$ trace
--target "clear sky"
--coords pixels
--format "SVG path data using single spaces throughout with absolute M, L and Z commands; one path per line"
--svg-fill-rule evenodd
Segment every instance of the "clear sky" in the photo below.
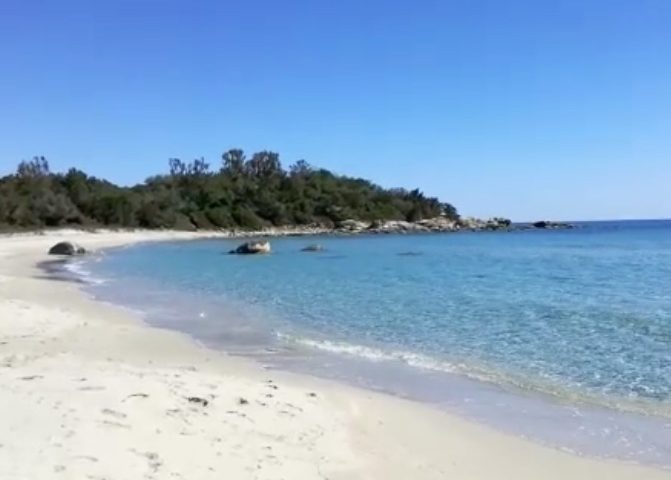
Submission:
M 72 166 L 126 185 L 167 169 L 168 157 L 187 159 L 203 156 L 216 166 L 223 151 L 234 146 L 250 151 L 267 148 L 280 152 L 285 165 L 299 159 L 342 173 L 369 178 L 385 186 L 416 187 L 455 204 L 463 215 L 503 215 L 519 220 L 671 217 L 671 0 L 414 0 L 270 0 L 260 1 L 88 0 L 76 1 L 0 0 L 0 175 L 12 171 L 19 160 L 45 154 L 56 171 Z

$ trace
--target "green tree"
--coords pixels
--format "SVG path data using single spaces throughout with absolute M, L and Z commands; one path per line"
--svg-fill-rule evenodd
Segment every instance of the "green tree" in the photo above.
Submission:
M 51 173 L 47 159 L 39 156 L 19 164 L 15 174 L 0 178 L 0 223 L 12 227 L 36 228 L 69 224 L 104 225 L 153 228 L 243 228 L 256 229 L 271 225 L 319 223 L 328 226 L 345 219 L 377 220 L 398 219 L 416 220 L 442 215 L 456 220 L 458 213 L 452 205 L 424 195 L 420 190 L 384 189 L 367 180 L 336 175 L 327 170 L 315 168 L 301 159 L 284 171 L 278 154 L 271 151 L 256 152 L 248 159 L 241 149 L 231 149 L 223 154 L 220 170 L 212 172 L 207 161 L 202 157 L 186 163 L 175 157 L 168 160 L 168 173 L 154 176 L 133 187 L 121 187 L 73 168 L 62 174 Z

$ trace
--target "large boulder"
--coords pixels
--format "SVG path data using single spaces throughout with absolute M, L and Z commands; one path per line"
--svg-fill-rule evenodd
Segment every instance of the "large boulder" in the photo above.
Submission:
M 75 243 L 67 241 L 63 241 L 65 242 L 60 242 L 51 247 L 48 253 L 51 255 L 70 255 L 68 256 L 77 255 L 81 255 L 86 253 L 85 249 L 79 245 Z
M 228 253 L 235 254 L 263 254 L 270 253 L 271 249 L 269 241 L 251 241 L 243 244 L 239 246 L 235 249 Z

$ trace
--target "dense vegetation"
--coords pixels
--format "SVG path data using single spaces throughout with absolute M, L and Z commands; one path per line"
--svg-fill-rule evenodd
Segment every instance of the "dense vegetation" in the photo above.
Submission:
M 221 167 L 214 172 L 202 158 L 186 163 L 178 159 L 169 159 L 169 173 L 151 177 L 142 184 L 131 187 L 121 187 L 73 168 L 66 173 L 52 173 L 44 156 L 20 163 L 15 174 L 0 178 L 0 226 L 7 228 L 32 228 L 66 226 L 104 226 L 187 229 L 232 228 L 257 229 L 268 226 L 317 224 L 331 226 L 344 219 L 385 220 L 395 219 L 412 221 L 442 215 L 457 219 L 457 212 L 453 206 L 425 196 L 418 190 L 384 189 L 366 180 L 336 175 L 324 169 L 315 169 L 302 159 L 284 171 L 277 153 L 266 151 L 255 153 L 248 159 L 242 150 L 234 149 L 223 154 Z

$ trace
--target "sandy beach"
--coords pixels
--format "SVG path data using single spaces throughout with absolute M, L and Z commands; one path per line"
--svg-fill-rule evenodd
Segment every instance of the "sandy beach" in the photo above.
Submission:
M 168 232 L 109 232 L 89 233 L 64 231 L 42 234 L 25 234 L 0 237 L 0 425 L 0 479 L 268 479 L 595 479 L 671 479 L 671 472 L 617 462 L 579 457 L 513 437 L 417 403 L 309 377 L 261 369 L 257 364 L 202 347 L 183 334 L 147 327 L 129 311 L 92 300 L 73 283 L 48 279 L 36 264 L 49 259 L 47 249 L 61 239 L 73 240 L 92 250 L 138 242 L 199 238 L 204 234 Z

